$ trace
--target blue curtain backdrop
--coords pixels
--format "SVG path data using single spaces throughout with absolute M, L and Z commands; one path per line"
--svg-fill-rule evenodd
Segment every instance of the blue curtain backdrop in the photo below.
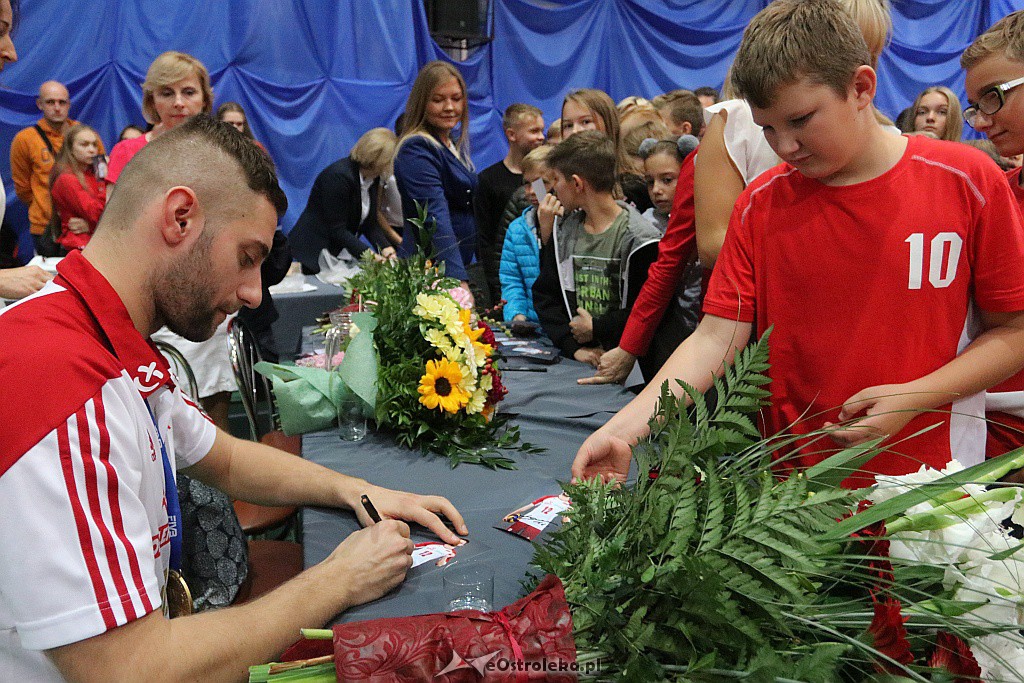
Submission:
M 16 132 L 39 118 L 34 102 L 39 83 L 50 78 L 66 82 L 72 94 L 72 116 L 96 127 L 110 149 L 122 126 L 142 122 L 140 85 L 151 59 L 167 49 L 181 50 L 199 57 L 211 71 L 217 103 L 235 99 L 247 109 L 252 130 L 273 156 L 292 206 L 282 224 L 288 231 L 304 206 L 309 186 L 321 168 L 346 154 L 362 132 L 374 126 L 391 126 L 402 109 L 417 69 L 430 59 L 448 59 L 430 37 L 422 0 L 222 0 L 199 3 L 189 0 L 90 0 L 87 11 L 71 9 L 65 0 L 22 0 L 22 19 L 14 37 L 21 60 L 0 75 L 0 139 L 5 150 Z M 559 116 L 562 98 L 570 88 L 599 87 L 617 100 L 632 93 L 649 97 L 676 87 L 720 86 L 747 22 L 768 0 L 492 0 L 493 41 L 458 64 L 469 85 L 472 155 L 479 170 L 500 159 L 506 150 L 500 123 L 502 109 L 517 100 L 538 105 L 549 121 Z M 880 64 L 879 108 L 895 117 L 927 85 L 944 84 L 963 95 L 963 75 L 957 58 L 975 36 L 1007 13 L 1024 7 L 1024 0 L 893 0 L 894 37 Z M 26 214 L 11 185 L 7 152 L 0 154 L 0 173 L 6 181 L 9 213 L 23 229 Z

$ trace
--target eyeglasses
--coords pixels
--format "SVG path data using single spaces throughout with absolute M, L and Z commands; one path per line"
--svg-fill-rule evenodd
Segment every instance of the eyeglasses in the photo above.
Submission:
M 1019 78 L 993 87 L 985 91 L 980 97 L 977 104 L 970 106 L 963 111 L 963 119 L 974 129 L 977 115 L 992 116 L 1004 106 L 1007 92 L 1020 85 L 1024 84 L 1024 78 Z

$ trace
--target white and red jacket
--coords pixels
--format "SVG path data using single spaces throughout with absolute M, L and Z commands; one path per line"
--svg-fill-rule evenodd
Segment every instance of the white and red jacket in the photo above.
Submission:
M 0 517 L 0 680 L 61 680 L 43 650 L 90 638 L 161 608 L 169 548 L 161 438 L 175 467 L 186 467 L 199 461 L 212 447 L 216 429 L 176 385 L 162 356 L 135 328 L 124 305 L 109 283 L 78 251 L 61 262 L 58 277 L 36 294 L 2 311 L 0 319 Z

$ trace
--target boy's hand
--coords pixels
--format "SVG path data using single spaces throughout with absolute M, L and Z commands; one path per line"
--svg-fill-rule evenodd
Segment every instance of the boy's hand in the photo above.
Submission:
M 602 430 L 599 430 L 589 436 L 580 448 L 572 465 L 572 481 L 576 482 L 597 477 L 605 484 L 615 481 L 624 483 L 627 479 L 632 456 L 630 447 L 627 442 Z
M 574 338 L 578 344 L 587 344 L 593 340 L 593 317 L 583 308 L 577 308 L 577 315 L 572 318 L 569 325 Z
M 554 194 L 548 193 L 538 207 L 537 211 L 538 225 L 540 229 L 540 238 L 545 245 L 553 232 L 554 221 L 556 216 L 562 216 L 564 211 L 562 205 Z
M 597 372 L 594 376 L 577 380 L 580 385 L 617 383 L 623 383 L 632 371 L 636 357 L 618 346 L 602 355 L 597 366 Z
M 922 410 L 921 393 L 913 391 L 907 384 L 891 384 L 866 388 L 850 397 L 844 404 L 838 416 L 839 424 L 827 422 L 822 426 L 827 429 L 835 429 L 829 435 L 839 445 L 845 447 L 856 445 L 875 438 L 895 436 Z
M 597 367 L 603 350 L 598 347 L 583 347 L 574 351 L 574 360 L 591 365 L 596 368 Z

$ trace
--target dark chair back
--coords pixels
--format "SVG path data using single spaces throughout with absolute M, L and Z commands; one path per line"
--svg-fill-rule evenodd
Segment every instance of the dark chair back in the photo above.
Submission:
M 164 341 L 158 340 L 153 342 L 156 347 L 167 360 L 179 384 L 184 383 L 181 388 L 197 405 L 200 399 L 198 385 L 194 372 L 184 355 L 173 345 Z
M 242 402 L 249 424 L 253 441 L 259 441 L 267 434 L 275 430 L 275 407 L 270 381 L 263 375 L 255 371 L 253 366 L 262 360 L 252 332 L 242 322 L 235 318 L 229 323 L 228 338 L 230 359 Z

